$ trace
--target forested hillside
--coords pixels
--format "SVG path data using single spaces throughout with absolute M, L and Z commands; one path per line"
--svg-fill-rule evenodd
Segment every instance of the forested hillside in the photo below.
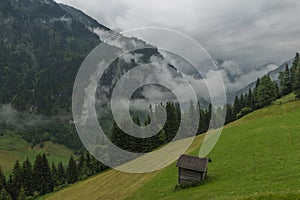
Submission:
M 33 112 L 46 115 L 54 115 L 60 113 L 70 113 L 72 88 L 75 76 L 85 56 L 100 42 L 99 36 L 94 33 L 83 23 L 78 19 L 61 8 L 60 5 L 51 0 L 35 0 L 37 1 L 25 0 L 20 1 L 14 0 L 4 0 L 0 2 L 0 40 L 1 44 L 0 55 L 0 103 L 5 104 L 11 103 L 17 110 Z M 108 29 L 99 25 L 99 28 Z

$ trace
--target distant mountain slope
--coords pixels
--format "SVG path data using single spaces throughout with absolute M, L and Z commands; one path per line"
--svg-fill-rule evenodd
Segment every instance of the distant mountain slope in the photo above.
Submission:
M 97 45 L 101 42 L 97 34 L 88 29 L 82 22 L 89 17 L 84 20 L 74 15 L 69 14 L 66 10 L 62 9 L 60 5 L 51 0 L 2 0 L 0 4 L 0 42 L 1 46 L 0 53 L 0 103 L 12 103 L 18 110 L 35 111 L 42 114 L 51 115 L 61 112 L 70 112 L 72 86 L 78 69 L 85 56 Z M 104 26 L 99 27 L 108 30 Z
M 208 174 L 209 178 L 205 184 L 193 188 L 176 191 L 174 190 L 177 183 L 177 170 L 174 164 L 160 171 L 153 174 L 131 174 L 123 173 L 112 170 L 103 173 L 46 197 L 43 199 L 56 200 L 68 199 L 72 200 L 81 199 L 88 196 L 92 199 L 187 199 L 236 199 L 271 199 L 300 199 L 299 187 L 300 169 L 299 163 L 300 147 L 300 138 L 298 133 L 300 132 L 300 101 L 289 102 L 293 96 L 289 96 L 275 102 L 272 106 L 258 110 L 226 126 L 217 145 L 209 155 L 213 162 L 209 164 Z M 201 136 L 199 136 L 191 149 L 195 156 L 198 152 L 201 142 Z
M 63 4 L 59 4 L 59 6 L 72 16 L 80 21 L 80 22 L 93 29 L 93 28 L 97 28 L 108 31 L 110 29 L 101 24 L 94 19 L 90 17 L 83 12 L 77 9 L 67 5 Z
M 130 47 L 148 47 L 151 49 L 142 49 L 135 52 L 142 55 L 141 60 L 145 63 L 149 63 L 152 56 L 156 56 L 163 59 L 156 48 L 137 38 L 128 38 L 110 30 L 79 10 L 63 4 L 58 4 L 52 0 L 4 0 L 0 2 L 0 42 L 1 46 L 0 53 L 0 104 L 6 104 L 10 103 L 19 110 L 33 112 L 51 116 L 55 115 L 71 117 L 71 98 L 74 80 L 78 70 L 83 61 L 89 52 L 102 42 L 101 40 L 103 33 L 107 36 L 113 35 L 118 40 L 112 44 L 106 44 L 108 51 L 116 51 L 116 49 L 126 49 Z M 119 59 L 111 64 L 110 68 L 105 74 L 107 77 L 101 82 L 107 86 L 112 87 L 114 81 L 118 79 L 125 71 L 138 65 L 133 59 L 127 63 Z M 118 42 L 121 46 L 117 45 Z
M 4 135 L 0 135 L 0 165 L 6 174 L 12 170 L 16 160 L 23 162 L 27 157 L 33 162 L 37 154 L 41 154 L 43 153 L 47 154 L 50 164 L 53 162 L 57 163 L 61 162 L 65 165 L 67 165 L 70 157 L 74 152 L 64 146 L 50 142 L 45 142 L 43 147 L 36 145 L 35 147 L 31 148 L 32 145 L 27 142 L 17 135 L 11 133 Z
M 29 142 L 35 144 L 55 137 L 60 144 L 64 144 L 70 148 L 78 150 L 81 143 L 72 123 L 71 100 L 75 78 L 82 63 L 91 50 L 101 43 L 105 46 L 108 53 L 124 50 L 134 47 L 148 47 L 148 49 L 141 49 L 131 52 L 139 55 L 139 64 L 133 59 L 118 58 L 105 72 L 104 78 L 100 80 L 102 88 L 99 86 L 96 96 L 106 100 L 110 97 L 116 82 L 124 73 L 142 63 L 150 63 L 151 57 L 163 58 L 155 47 L 139 39 L 125 37 L 102 25 L 81 11 L 66 5 L 59 4 L 52 0 L 1 0 L 0 5 L 0 111 L 3 104 L 11 106 L 24 113 L 30 113 L 34 115 L 25 115 L 33 118 L 37 115 L 47 116 L 52 127 L 45 126 L 41 130 L 38 125 L 32 124 L 21 130 L 16 130 L 15 124 L 9 127 Z M 105 102 L 100 111 L 102 119 L 106 132 L 110 133 L 112 124 L 111 112 Z M 106 37 L 113 36 L 117 39 L 114 44 L 102 43 L 103 32 Z M 6 130 L 6 121 L 0 119 L 0 125 Z M 167 65 L 171 69 L 175 69 L 175 66 Z M 0 115 L 5 116 L 5 113 L 0 113 Z
M 229 103 L 233 103 L 235 96 L 238 96 L 242 94 L 248 93 L 248 92 L 250 88 L 254 88 L 256 83 L 256 80 L 254 80 L 254 81 L 250 83 L 245 87 L 233 93 L 229 94 L 228 93 L 227 100 Z M 295 59 L 290 59 L 282 64 L 274 70 L 273 70 L 268 73 L 267 73 L 274 81 L 278 82 L 279 72 L 283 71 L 285 68 L 287 63 L 290 67 Z M 263 76 L 264 74 L 260 75 Z

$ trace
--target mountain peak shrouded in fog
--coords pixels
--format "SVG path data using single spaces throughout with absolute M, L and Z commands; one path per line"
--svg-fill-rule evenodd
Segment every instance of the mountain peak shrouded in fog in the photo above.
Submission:
M 3 0 L 0 4 L 1 13 L 0 18 L 2 19 L 0 23 L 1 30 L 0 40 L 3 47 L 0 51 L 0 56 L 3 62 L 1 70 L 1 84 L 0 88 L 2 92 L 0 98 L 2 103 L 10 103 L 19 110 L 24 110 L 46 114 L 70 113 L 72 85 L 76 74 L 82 62 L 88 53 L 102 41 L 112 37 L 116 38 L 106 44 L 117 49 L 128 49 L 134 47 L 141 48 L 146 47 L 150 49 L 132 53 L 123 58 L 123 62 L 124 66 L 118 65 L 109 69 L 107 72 L 112 79 L 108 78 L 104 79 L 108 85 L 118 78 L 117 74 L 121 74 L 123 66 L 128 69 L 144 62 L 163 60 L 163 62 L 171 68 L 180 70 L 187 74 L 185 77 L 196 84 L 202 84 L 202 77 L 184 62 L 167 55 L 159 50 L 154 46 L 140 39 L 126 37 L 115 31 L 111 30 L 80 10 L 67 5 L 57 3 L 51 0 L 24 0 L 20 1 L 14 0 Z M 233 93 L 243 87 L 257 79 L 261 74 L 265 74 L 277 67 L 273 64 L 268 64 L 258 67 L 245 68 L 241 66 L 239 62 L 233 59 L 224 59 L 216 59 L 216 63 L 223 77 L 228 92 Z M 180 81 L 181 74 L 175 79 L 174 84 L 180 83 Z M 13 84 L 15 79 L 20 80 L 17 84 Z M 153 93 L 153 88 L 149 88 L 149 93 Z M 159 89 L 156 95 L 161 95 Z M 204 67 L 206 63 L 201 63 Z M 176 88 L 181 88 L 180 84 Z

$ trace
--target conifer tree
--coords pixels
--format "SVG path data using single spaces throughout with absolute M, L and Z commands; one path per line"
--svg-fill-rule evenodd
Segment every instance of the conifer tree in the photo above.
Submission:
M 198 132 L 196 133 L 200 134 L 205 133 L 207 130 L 206 117 L 205 112 L 201 107 L 201 105 L 199 101 L 198 102 L 198 107 L 200 118 L 199 117 Z
M 279 78 L 280 82 L 280 86 L 279 91 L 281 96 L 284 96 L 288 94 L 292 91 L 292 85 L 291 81 L 290 70 L 288 65 L 286 65 L 285 71 L 281 72 L 280 73 Z
M 299 84 L 297 83 L 298 81 L 298 77 L 296 76 L 298 76 L 297 72 L 299 67 L 299 53 L 297 52 L 295 56 L 295 58 L 292 66 L 291 67 L 290 71 L 291 75 L 291 79 L 292 87 L 293 90 L 297 90 L 299 88 Z
M 58 171 L 56 166 L 54 162 L 52 162 L 51 171 L 53 182 L 53 184 L 54 188 L 60 185 L 59 180 Z
M 213 111 L 212 110 L 212 104 L 209 104 L 206 114 L 206 115 L 205 119 L 206 117 L 207 130 L 205 131 L 208 131 L 210 124 L 210 123 L 212 116 Z
M 42 155 L 43 171 L 43 177 L 45 185 L 44 191 L 42 191 L 42 194 L 45 194 L 53 191 L 54 187 L 54 184 L 51 171 L 49 164 L 49 163 L 45 154 Z
M 1 167 L 0 165 L 0 191 L 3 189 L 7 190 L 6 189 L 6 185 L 7 187 L 6 183 L 6 179 Z
M 11 179 L 12 178 L 10 186 L 10 193 L 13 199 L 17 199 L 19 195 L 23 178 L 22 176 L 22 172 L 20 162 L 17 160 L 14 166 Z
M 67 181 L 68 184 L 72 184 L 78 181 L 78 175 L 77 166 L 73 156 L 71 156 L 69 162 L 66 175 Z
M 258 78 L 256 82 L 256 83 L 253 93 L 253 105 L 254 109 L 257 109 L 258 107 L 258 99 L 257 92 L 259 91 L 257 91 L 260 84 L 260 78 Z
M 167 102 L 166 107 L 167 118 L 166 121 L 164 128 L 166 135 L 166 141 L 169 142 L 171 141 L 176 134 L 178 130 L 178 124 L 175 123 L 179 120 L 178 119 L 176 112 L 175 107 L 173 102 Z
M 270 105 L 272 101 L 273 101 L 277 98 L 276 87 L 274 83 L 269 76 L 264 76 L 261 80 L 261 82 L 258 88 L 257 89 L 257 103 L 259 108 Z
M 197 125 L 199 125 L 199 121 L 197 120 L 196 119 L 196 113 L 197 111 L 195 105 L 194 107 L 194 102 L 191 101 L 190 104 L 188 111 L 188 120 L 189 126 L 188 124 L 189 128 L 188 131 L 191 133 L 193 129 L 196 129 L 194 128 L 199 126 Z M 198 128 L 197 128 L 197 130 L 198 132 Z
M 58 165 L 57 173 L 58 175 L 58 184 L 61 185 L 65 184 L 66 178 L 65 170 L 63 165 L 61 161 Z
M 246 101 L 246 107 L 253 108 L 254 108 L 253 102 L 253 98 L 252 89 L 250 88 L 248 92 L 248 93 Z
M 54 187 L 51 171 L 48 161 L 45 154 L 41 155 L 37 155 L 34 165 L 33 170 L 35 182 L 33 188 L 41 195 L 48 193 L 53 191 Z
M 234 112 L 233 113 L 236 118 L 236 115 L 240 112 L 243 107 L 241 102 L 238 96 L 236 96 L 234 101 L 233 110 Z
M 226 107 L 226 113 L 225 124 L 229 123 L 235 120 L 235 118 L 233 108 L 231 105 L 227 104 Z
M 23 162 L 22 167 L 22 172 L 23 178 L 22 187 L 24 190 L 27 196 L 32 196 L 34 192 L 33 187 L 33 181 L 36 181 L 33 178 L 33 173 L 32 166 L 28 158 Z
M 299 93 L 300 95 L 300 62 L 299 53 L 296 53 L 295 59 L 292 67 L 291 68 L 291 74 L 292 88 L 295 92 L 297 94 Z

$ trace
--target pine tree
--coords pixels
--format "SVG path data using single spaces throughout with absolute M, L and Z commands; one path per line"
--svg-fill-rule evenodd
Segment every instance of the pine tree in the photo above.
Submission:
M 231 105 L 227 104 L 226 107 L 226 113 L 225 124 L 229 123 L 235 120 L 235 116 L 234 114 L 233 107 Z
M 260 78 L 258 78 L 256 82 L 256 83 L 253 93 L 253 105 L 254 109 L 257 109 L 258 107 L 258 101 L 257 98 L 258 100 L 257 92 L 259 91 L 257 91 L 260 84 Z
M 295 93 L 299 93 L 300 95 L 300 62 L 299 53 L 296 53 L 295 59 L 293 63 L 293 66 L 291 68 L 291 75 L 292 87 L 295 92 Z
M 37 155 L 34 165 L 33 170 L 34 176 L 34 182 L 35 182 L 33 187 L 35 191 L 36 191 L 41 195 L 48 193 L 53 191 L 54 187 L 54 185 L 50 167 L 47 159 L 45 154 L 41 155 Z
M 9 178 L 6 183 L 6 190 L 13 199 L 14 185 L 12 174 L 11 175 L 10 173 Z
M 10 195 L 7 191 L 7 185 L 5 176 L 0 166 L 0 199 L 3 200 L 11 200 L 11 196 Z
M 51 171 L 47 158 L 45 154 L 42 155 L 43 171 L 43 177 L 45 185 L 44 191 L 42 191 L 42 194 L 47 194 L 45 193 L 53 192 L 54 186 L 54 184 Z
M 122 146 L 124 138 L 122 136 L 122 132 L 121 130 L 116 123 L 115 121 L 113 124 L 113 125 L 111 133 L 111 141 L 117 146 L 121 148 L 122 148 Z
M 52 162 L 51 171 L 52 176 L 53 180 L 53 184 L 54 188 L 60 185 L 59 183 L 59 179 L 58 172 L 57 168 L 54 162 Z
M 42 164 L 42 160 L 41 155 L 38 154 L 36 157 L 33 168 L 33 175 L 34 173 L 33 178 L 34 178 L 33 189 L 35 192 L 39 192 L 39 194 L 42 189 L 41 188 L 41 182 L 43 182 L 43 175 L 42 168 L 43 168 Z
M 78 175 L 77 166 L 73 156 L 71 156 L 69 162 L 67 170 L 66 179 L 67 177 L 67 182 L 68 184 L 72 184 L 78 181 Z
M 275 85 L 276 93 L 276 99 L 280 98 L 280 94 L 279 87 L 278 83 L 275 81 L 273 81 L 274 85 Z
M 259 108 L 270 105 L 277 97 L 276 91 L 276 87 L 274 83 L 269 76 L 264 76 L 261 80 L 261 82 L 258 88 L 257 89 L 257 104 Z
M 244 106 L 245 108 L 246 101 L 244 100 L 246 100 L 243 93 L 240 95 L 239 102 L 240 100 L 240 104 L 241 110 Z
M 6 185 L 7 187 L 6 183 L 6 179 L 1 167 L 0 165 L 0 192 L 2 189 L 6 189 Z
M 198 132 L 198 128 L 199 122 L 200 121 L 196 120 L 196 113 L 197 111 L 195 105 L 194 107 L 194 102 L 191 101 L 190 104 L 188 111 L 188 121 L 189 125 L 187 126 L 189 126 L 188 130 L 191 135 L 194 128 L 195 129 L 197 127 L 196 131 L 197 130 Z
M 297 68 L 295 75 L 294 86 L 294 91 L 296 95 L 296 98 L 300 99 L 300 63 L 299 65 L 298 63 Z
M 32 166 L 28 158 L 23 162 L 22 166 L 23 182 L 21 187 L 23 188 L 26 193 L 27 196 L 32 196 L 34 192 L 33 187 L 33 173 Z
M 207 132 L 210 126 L 210 124 L 212 117 L 213 112 L 212 108 L 212 104 L 209 104 L 206 114 L 206 115 L 205 119 L 206 117 L 207 130 L 206 130 Z
M 296 80 L 297 82 L 297 75 L 298 61 L 299 57 L 298 60 L 296 57 L 298 56 L 296 55 L 295 59 L 292 66 L 291 65 L 290 71 L 290 75 L 292 87 L 292 88 L 294 91 L 297 87 Z
M 20 167 L 20 162 L 17 160 L 14 166 L 11 179 L 12 178 L 10 186 L 10 193 L 13 199 L 17 199 L 19 195 L 23 179 L 22 174 L 21 165 Z
M 206 122 L 207 122 L 206 118 L 206 114 L 204 110 L 201 107 L 201 105 L 199 101 L 198 102 L 198 107 L 200 118 L 199 117 L 198 132 L 196 133 L 200 134 L 205 133 L 207 131 L 208 127 Z
M 175 124 L 179 125 L 181 121 L 181 110 L 180 103 L 178 102 L 175 103 L 175 107 L 177 118 L 177 123 Z
M 240 97 L 236 96 L 234 102 L 233 109 L 234 113 L 233 111 L 234 116 L 235 116 L 240 112 L 243 107 L 242 103 L 239 98 Z
M 250 88 L 248 92 L 248 93 L 246 101 L 246 107 L 253 108 L 254 108 L 253 102 L 253 98 L 252 89 Z
M 279 78 L 280 82 L 280 86 L 279 91 L 281 96 L 284 96 L 288 94 L 292 91 L 292 86 L 290 72 L 289 67 L 287 64 L 285 70 L 286 71 L 280 72 Z
M 166 107 L 167 118 L 166 121 L 164 128 L 164 130 L 166 134 L 166 141 L 169 142 L 173 139 L 176 134 L 178 129 L 178 126 L 177 122 L 178 120 L 174 104 L 173 102 L 167 102 Z
M 66 180 L 66 176 L 63 164 L 62 163 L 61 161 L 58 165 L 57 173 L 58 175 L 58 184 L 60 185 L 64 185 Z

